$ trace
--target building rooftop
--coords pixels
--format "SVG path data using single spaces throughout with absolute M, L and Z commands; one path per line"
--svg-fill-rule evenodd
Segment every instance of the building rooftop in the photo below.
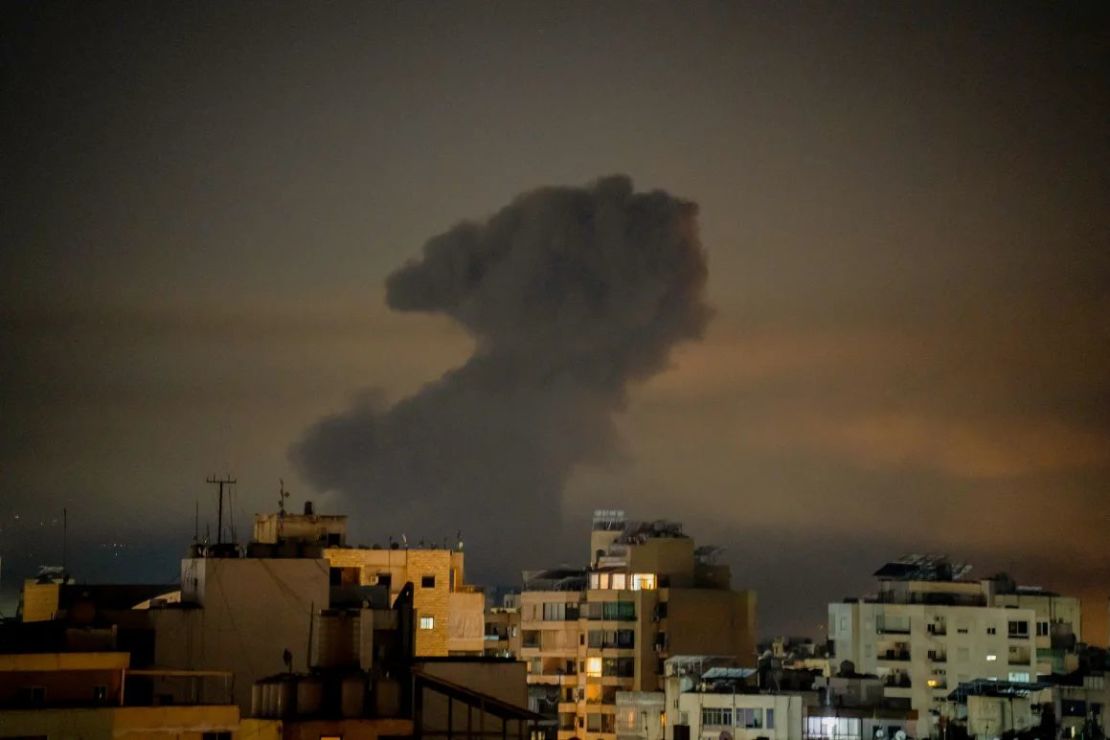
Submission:
M 962 683 L 948 695 L 948 699 L 960 703 L 966 703 L 968 696 L 1014 697 L 1027 695 L 1050 688 L 1054 685 L 1047 682 L 1018 682 L 987 679 L 977 679 L 970 682 Z
M 971 569 L 971 565 L 953 562 L 945 555 L 925 555 L 911 554 L 885 564 L 872 574 L 881 580 L 916 581 L 960 581 Z

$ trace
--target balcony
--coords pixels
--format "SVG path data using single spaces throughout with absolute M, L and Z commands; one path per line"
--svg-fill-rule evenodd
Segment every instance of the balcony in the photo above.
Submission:
M 934 650 L 930 650 L 928 653 L 928 658 L 931 662 L 938 663 L 945 663 L 947 660 L 946 652 Z
M 877 659 L 883 661 L 896 661 L 900 662 L 909 661 L 911 657 L 909 649 L 888 649 L 888 650 L 881 652 L 877 655 Z
M 876 632 L 879 634 L 910 634 L 911 627 L 909 618 L 901 618 L 887 617 L 885 618 L 879 618 L 876 622 Z
M 890 674 L 883 678 L 883 686 L 890 688 L 912 688 L 912 682 L 908 674 L 898 673 L 900 674 Z

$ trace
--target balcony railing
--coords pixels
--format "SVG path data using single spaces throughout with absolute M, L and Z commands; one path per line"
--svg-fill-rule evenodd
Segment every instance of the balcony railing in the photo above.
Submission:
M 909 650 L 887 650 L 884 652 L 879 654 L 879 659 L 889 661 L 909 661 L 911 657 Z

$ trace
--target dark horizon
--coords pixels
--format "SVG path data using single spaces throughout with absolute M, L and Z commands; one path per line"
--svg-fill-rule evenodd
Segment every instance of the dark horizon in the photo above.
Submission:
M 50 522 L 68 507 L 74 543 L 87 542 L 99 570 L 126 559 L 99 546 L 122 540 L 144 556 L 119 575 L 170 573 L 193 529 L 194 502 L 211 503 L 204 477 L 230 471 L 241 480 L 241 516 L 276 509 L 279 478 L 300 499 L 350 515 L 356 541 L 382 541 L 399 527 L 428 526 L 426 537 L 451 537 L 462 522 L 476 581 L 579 556 L 580 525 L 594 508 L 624 508 L 632 517 L 682 520 L 695 540 L 724 545 L 737 584 L 759 590 L 761 631 L 812 631 L 826 603 L 867 589 L 874 568 L 907 552 L 940 552 L 1084 599 L 1086 623 L 1105 645 L 1110 614 L 1110 299 L 1110 138 L 1110 7 L 1037 3 L 932 5 L 760 3 L 650 4 L 612 3 L 233 4 L 7 3 L 0 14 L 0 411 L 0 549 L 5 577 L 55 559 Z M 643 275 L 619 267 L 641 244 L 582 227 L 604 208 L 581 200 L 592 182 L 627 175 L 636 193 L 665 192 L 673 199 L 619 211 L 641 236 L 662 223 L 654 267 Z M 473 228 L 537 187 L 564 193 L 479 237 Z M 454 246 L 406 291 L 389 288 L 434 238 Z M 503 254 L 500 234 L 513 233 L 515 268 L 473 292 Z M 569 281 L 541 305 L 527 291 L 556 274 Z M 691 247 L 692 221 L 667 209 L 693 203 L 702 260 Z M 665 287 L 678 313 L 649 316 Z M 467 254 L 466 281 L 447 279 Z M 337 419 L 340 433 L 312 435 Z

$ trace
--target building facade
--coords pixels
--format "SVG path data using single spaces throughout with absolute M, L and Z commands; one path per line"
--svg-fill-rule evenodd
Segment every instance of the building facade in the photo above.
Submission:
M 980 679 L 1020 682 L 1034 681 L 1044 663 L 1038 656 L 1038 632 L 1051 632 L 1051 624 L 1061 625 L 1064 614 L 1079 625 L 1078 604 L 1057 597 L 1056 606 L 1048 599 L 1026 597 L 1019 591 L 1002 587 L 996 578 L 979 581 L 964 579 L 969 568 L 939 557 L 912 557 L 886 565 L 875 574 L 879 581 L 878 595 L 829 605 L 828 635 L 837 662 L 850 661 L 857 671 L 881 677 L 887 699 L 898 700 L 919 712 L 917 735 L 929 735 L 935 730 L 943 700 L 956 685 Z
M 730 589 L 728 567 L 714 563 L 711 552 L 697 549 L 676 523 L 626 523 L 621 512 L 599 512 L 595 517 L 590 546 L 590 566 L 584 570 L 561 570 L 527 574 L 521 598 L 521 657 L 528 663 L 531 708 L 552 717 L 551 736 L 614 740 L 617 735 L 617 692 L 661 691 L 664 661 L 670 654 L 715 652 L 733 655 L 755 665 L 755 593 Z

